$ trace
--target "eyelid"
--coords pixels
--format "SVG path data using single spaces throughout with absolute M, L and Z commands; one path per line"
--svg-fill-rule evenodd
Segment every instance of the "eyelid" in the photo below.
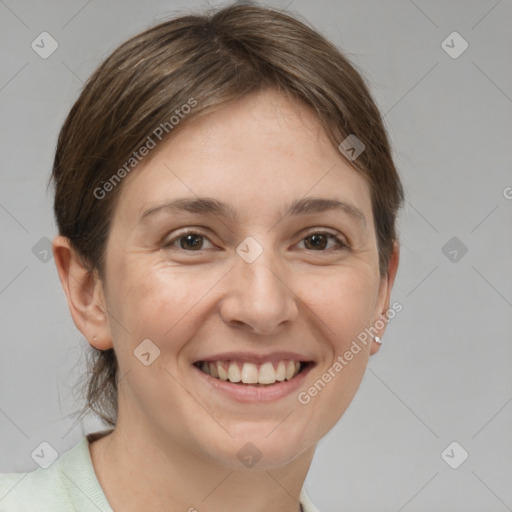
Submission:
M 341 233 L 335 230 L 328 228 L 317 227 L 309 229 L 302 234 L 301 235 L 302 238 L 306 237 L 313 234 L 327 234 L 332 236 L 342 243 L 348 247 L 349 243 L 345 236 Z
M 315 228 L 310 228 L 300 234 L 300 239 L 295 245 L 304 241 L 305 238 L 314 234 L 324 234 L 334 239 L 338 246 L 326 250 L 316 251 L 311 250 L 307 252 L 319 252 L 317 253 L 327 252 L 349 248 L 350 244 L 340 232 L 328 228 L 314 227 Z M 208 240 L 213 245 L 208 235 L 204 233 L 203 228 L 188 227 L 177 231 L 170 239 L 166 241 L 167 237 L 164 238 L 161 244 L 162 248 L 171 248 L 177 240 L 189 234 L 196 234 Z M 192 253 L 207 249 L 201 249 L 197 251 L 187 251 L 181 248 L 176 249 Z
M 209 236 L 202 231 L 203 228 L 188 227 L 178 231 L 173 234 L 172 238 L 168 239 L 166 235 L 163 239 L 161 243 L 161 247 L 165 248 L 169 248 L 173 246 L 176 241 L 185 236 L 189 234 L 196 234 L 201 236 L 209 241 L 213 246 L 214 244 L 210 240 Z M 187 252 L 200 252 L 198 251 L 185 251 L 184 249 L 178 248 L 180 250 Z
M 306 252 L 314 254 L 316 253 L 323 254 L 321 253 L 328 254 L 337 251 L 345 250 L 350 248 L 350 245 L 344 236 L 340 233 L 336 231 L 332 231 L 327 228 L 314 228 L 301 234 L 301 237 L 298 243 L 304 242 L 304 239 L 314 234 L 322 234 L 327 236 L 335 241 L 337 245 L 328 249 L 316 251 L 312 250 Z

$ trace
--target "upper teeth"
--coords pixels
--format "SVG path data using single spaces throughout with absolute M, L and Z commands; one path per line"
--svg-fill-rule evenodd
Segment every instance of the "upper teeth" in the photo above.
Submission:
M 290 380 L 300 371 L 300 362 L 291 360 L 282 360 L 277 362 L 275 368 L 272 362 L 266 362 L 260 365 L 248 362 L 226 361 L 202 362 L 200 369 L 215 378 L 235 383 L 240 382 L 250 384 L 272 384 L 278 381 Z

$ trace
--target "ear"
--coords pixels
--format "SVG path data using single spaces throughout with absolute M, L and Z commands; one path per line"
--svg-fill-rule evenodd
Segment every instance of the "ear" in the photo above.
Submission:
M 92 346 L 100 350 L 104 350 L 113 347 L 109 326 L 103 285 L 96 270 L 90 270 L 84 263 L 82 259 L 71 245 L 68 238 L 61 236 L 54 237 L 52 246 L 54 258 L 61 283 L 67 298 L 69 308 L 73 319 L 76 326 Z
M 392 290 L 399 264 L 399 244 L 395 241 L 393 245 L 393 248 L 388 267 L 388 271 L 386 275 L 381 278 L 379 289 L 378 300 L 377 317 L 375 318 L 374 325 L 380 319 L 384 321 L 384 325 L 376 335 L 382 338 L 386 329 L 387 323 L 386 318 L 386 313 L 390 307 L 390 299 Z M 378 351 L 380 347 L 380 343 L 372 342 L 370 351 L 370 355 L 372 355 Z

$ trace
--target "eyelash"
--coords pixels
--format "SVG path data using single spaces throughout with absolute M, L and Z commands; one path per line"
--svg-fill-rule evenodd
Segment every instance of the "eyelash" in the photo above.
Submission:
M 329 239 L 334 240 L 338 245 L 329 249 L 314 250 L 306 249 L 309 252 L 322 252 L 337 251 L 350 248 L 345 242 L 345 241 L 335 234 L 327 231 L 319 231 L 317 230 L 306 233 L 300 241 L 299 243 L 316 234 L 327 235 Z M 173 249 L 174 243 L 190 234 L 198 235 L 209 240 L 206 235 L 197 230 L 189 229 L 189 230 L 179 233 L 170 240 L 162 245 L 162 248 L 167 249 Z M 201 251 L 206 249 L 192 250 L 187 250 L 180 247 L 175 247 L 174 249 L 192 253 Z

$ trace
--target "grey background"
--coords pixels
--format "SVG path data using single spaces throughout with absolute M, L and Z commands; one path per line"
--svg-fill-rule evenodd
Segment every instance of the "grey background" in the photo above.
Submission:
M 508 1 L 317 1 L 269 2 L 300 14 L 341 48 L 364 73 L 386 120 L 408 200 L 400 218 L 401 262 L 392 300 L 401 301 L 404 310 L 389 324 L 381 351 L 372 359 L 358 394 L 339 423 L 320 443 L 305 486 L 321 512 L 349 511 L 512 511 L 512 322 L 512 235 L 512 188 L 511 155 L 512 127 L 512 3 Z M 1 351 L 0 363 L 0 472 L 30 470 L 38 467 L 29 455 L 41 441 L 48 441 L 60 454 L 75 445 L 85 433 L 105 428 L 93 420 L 77 426 L 72 415 L 80 404 L 71 389 L 84 368 L 84 351 L 88 345 L 72 323 L 53 261 L 42 262 L 32 251 L 44 256 L 45 241 L 56 234 L 52 211 L 52 195 L 46 189 L 59 128 L 85 81 L 104 57 L 128 37 L 161 20 L 188 10 L 206 7 L 206 2 L 146 1 L 55 1 L 39 2 L 0 0 L 0 109 L 1 228 L 0 277 Z M 42 31 L 48 31 L 60 46 L 48 59 L 42 59 L 30 46 Z M 458 469 L 451 469 L 440 454 L 454 440 L 470 454 Z M 440 45 L 455 30 L 469 43 L 467 50 L 455 60 Z M 442 249 L 453 236 L 456 245 Z M 461 242 L 468 248 L 462 256 Z

